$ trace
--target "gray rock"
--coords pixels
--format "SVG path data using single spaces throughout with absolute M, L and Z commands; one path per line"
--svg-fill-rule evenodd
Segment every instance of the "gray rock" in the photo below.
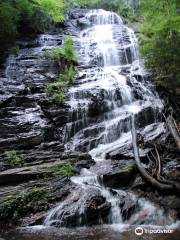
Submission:
M 135 177 L 137 172 L 136 171 L 136 164 L 134 163 L 128 166 L 123 168 L 116 172 L 111 172 L 113 173 L 106 174 L 102 176 L 102 179 L 104 186 L 112 188 L 116 188 L 125 187 L 129 186 L 133 181 Z

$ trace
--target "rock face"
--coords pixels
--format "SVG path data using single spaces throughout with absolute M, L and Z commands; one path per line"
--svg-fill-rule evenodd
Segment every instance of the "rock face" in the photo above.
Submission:
M 20 184 L 16 184 L 5 186 L 1 186 L 0 203 L 0 224 L 6 224 L 10 223 L 14 225 L 22 225 L 24 226 L 37 224 L 41 224 L 45 216 L 48 209 L 55 206 L 56 202 L 63 201 L 72 190 L 75 187 L 72 183 L 68 177 L 64 177 L 56 176 L 57 177 L 46 179 L 46 181 L 43 179 L 38 179 L 25 182 Z
M 130 164 L 130 162 L 128 166 L 123 168 L 118 171 L 114 171 L 111 173 L 103 175 L 102 178 L 103 183 L 106 187 L 115 188 L 117 189 L 118 188 L 128 187 L 133 181 L 135 178 L 137 171 L 136 172 L 136 167 L 135 163 Z
M 66 36 L 62 29 L 59 34 L 59 30 L 51 33 L 50 34 L 40 35 L 33 41 L 32 40 L 27 43 L 23 41 L 19 42 L 21 48 L 17 54 L 9 56 L 6 63 L 6 69 L 4 73 L 1 73 L 0 90 L 1 88 L 0 105 L 0 129 L 1 133 L 0 140 L 0 151 L 2 152 L 12 150 L 21 150 L 25 162 L 33 161 L 39 161 L 39 158 L 43 159 L 47 161 L 57 160 L 64 149 L 62 145 L 61 137 L 62 127 L 67 119 L 67 107 L 57 106 L 50 103 L 46 95 L 46 86 L 57 78 L 58 74 L 58 69 L 53 63 L 45 59 L 44 54 L 45 50 L 55 47 L 62 47 Z M 4 162 L 4 156 L 0 157 L 0 161 Z
M 110 211 L 110 203 L 107 203 L 105 197 L 101 196 L 100 191 L 97 190 L 92 188 L 92 189 L 87 190 L 89 191 L 87 192 L 81 189 L 76 189 L 76 191 L 67 198 L 66 201 L 56 208 L 52 210 L 48 216 L 45 221 L 45 224 L 53 226 L 64 227 L 62 226 L 74 227 L 88 225 L 88 226 L 100 224 L 104 223 L 108 223 L 108 217 L 107 219 L 108 214 Z M 53 220 L 49 222 L 50 218 L 53 218 Z
M 159 115 L 162 109 L 162 104 L 149 80 L 149 75 L 144 71 L 139 59 L 136 39 L 133 31 L 125 26 L 120 18 L 115 14 L 101 10 L 92 11 L 80 9 L 70 12 L 63 29 L 57 29 L 47 34 L 40 35 L 34 40 L 19 40 L 20 50 L 17 54 L 9 56 L 5 65 L 5 71 L 0 71 L 0 183 L 1 187 L 0 200 L 0 220 L 17 219 L 17 214 L 14 209 L 11 214 L 5 210 L 8 205 L 12 209 L 20 208 L 17 200 L 24 200 L 23 213 L 18 215 L 21 225 L 27 225 L 42 224 L 45 218 L 44 224 L 62 227 L 72 227 L 113 223 L 119 224 L 123 222 L 132 224 L 141 223 L 154 224 L 153 214 L 157 213 L 157 223 L 163 215 L 159 208 L 147 202 L 141 197 L 148 197 L 164 206 L 169 202 L 154 195 L 138 174 L 134 161 L 132 146 L 130 116 L 134 113 L 138 134 L 138 141 L 140 148 L 140 156 L 143 163 L 150 164 L 147 155 L 152 149 L 148 142 L 159 142 L 165 144 L 169 136 L 164 123 L 160 122 Z M 49 101 L 46 92 L 47 85 L 55 81 L 60 70 L 52 61 L 48 61 L 44 56 L 45 50 L 57 47 L 62 47 L 69 31 L 72 35 L 77 52 L 79 56 L 78 75 L 66 95 L 64 104 L 58 105 Z M 178 164 L 168 160 L 163 165 L 166 178 L 178 180 Z M 25 196 L 30 192 L 36 193 L 37 188 L 47 190 L 42 201 L 27 200 Z M 172 197 L 173 209 L 179 212 L 178 199 Z M 176 170 L 172 177 L 171 171 L 175 166 Z M 35 210 L 32 209 L 31 203 L 35 204 Z M 146 213 L 146 205 L 151 211 Z M 72 174 L 76 176 L 69 180 Z M 53 209 L 47 214 L 47 209 Z M 92 158 L 97 160 L 96 165 Z M 175 216 L 170 222 L 176 220 Z M 99 30 L 103 25 L 103 29 Z
M 133 195 L 130 193 L 128 193 L 124 191 L 120 190 L 116 190 L 117 196 L 118 194 L 119 202 L 119 207 L 120 205 L 123 221 L 126 221 L 130 219 L 130 218 L 136 210 L 139 207 L 137 198 Z

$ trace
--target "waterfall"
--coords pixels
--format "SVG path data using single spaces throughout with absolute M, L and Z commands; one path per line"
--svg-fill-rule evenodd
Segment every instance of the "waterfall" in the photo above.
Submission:
M 65 138 L 64 138 L 66 150 L 71 152 L 76 151 L 85 152 L 89 152 L 96 162 L 101 162 L 101 166 L 110 151 L 118 149 L 123 145 L 127 145 L 132 142 L 130 117 L 133 112 L 135 120 L 140 115 L 144 119 L 143 123 L 144 127 L 156 121 L 156 116 L 163 106 L 156 93 L 154 93 L 152 86 L 147 80 L 145 71 L 139 58 L 138 49 L 138 42 L 133 30 L 124 25 L 122 20 L 117 14 L 102 10 L 92 10 L 86 13 L 86 18 L 90 24 L 86 29 L 81 31 L 79 39 L 76 39 L 80 45 L 79 54 L 79 76 L 75 82 L 74 86 L 70 88 L 68 93 L 69 99 L 68 103 L 70 106 L 69 121 L 66 125 L 65 130 Z M 79 186 L 83 193 L 83 197 L 87 194 L 89 187 L 97 189 L 111 206 L 108 223 L 113 224 L 120 224 L 123 222 L 119 205 L 119 200 L 112 194 L 110 190 L 104 187 L 102 182 L 98 173 L 90 170 L 83 169 L 80 176 L 71 178 L 72 182 Z M 62 226 L 62 221 L 64 214 L 64 209 L 65 203 L 61 203 L 61 205 L 51 211 L 45 221 L 44 225 L 53 225 L 53 223 L 58 221 L 58 225 Z M 80 206 L 78 211 L 82 213 L 82 203 L 77 202 Z M 154 215 L 157 209 L 152 207 Z M 74 195 L 71 195 L 72 200 Z

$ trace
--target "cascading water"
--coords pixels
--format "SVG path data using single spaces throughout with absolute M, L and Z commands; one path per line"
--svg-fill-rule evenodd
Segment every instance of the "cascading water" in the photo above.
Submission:
M 104 166 L 103 160 L 107 158 L 109 152 L 119 149 L 123 145 L 127 145 L 132 142 L 130 118 L 131 114 L 134 114 L 136 120 L 139 116 L 144 119 L 142 128 L 156 121 L 156 116 L 162 107 L 161 101 L 153 91 L 151 85 L 148 81 L 138 55 L 138 48 L 136 36 L 133 31 L 124 25 L 120 17 L 114 13 L 102 10 L 91 10 L 86 15 L 86 19 L 90 26 L 81 32 L 80 39 L 77 40 L 80 46 L 79 54 L 80 58 L 79 69 L 79 76 L 75 82 L 74 86 L 69 89 L 69 104 L 71 107 L 69 117 L 69 123 L 66 124 L 64 141 L 67 151 L 72 151 L 89 152 L 100 168 Z M 83 198 L 88 194 L 89 188 L 97 189 L 110 205 L 111 209 L 109 215 L 108 223 L 113 224 L 120 224 L 123 222 L 119 205 L 119 199 L 112 194 L 110 190 L 104 187 L 99 174 L 90 170 L 83 169 L 79 177 L 72 177 L 71 180 L 79 187 L 83 193 Z M 44 225 L 52 225 L 56 222 L 60 226 L 65 226 L 62 224 L 65 212 L 65 204 L 67 207 L 68 199 L 50 212 L 45 221 Z M 140 200 L 140 205 L 145 205 L 149 204 L 149 211 L 146 216 L 151 216 L 156 213 L 159 217 L 162 215 L 152 204 L 144 200 Z M 80 204 L 76 199 L 78 205 L 81 205 L 77 208 L 80 214 L 84 211 L 82 206 L 83 199 Z M 131 220 L 134 224 L 136 221 L 137 213 Z M 73 193 L 70 198 L 74 199 Z M 147 116 L 151 116 L 150 120 Z M 143 211 L 143 206 L 140 211 Z M 137 78 L 141 76 L 140 80 Z

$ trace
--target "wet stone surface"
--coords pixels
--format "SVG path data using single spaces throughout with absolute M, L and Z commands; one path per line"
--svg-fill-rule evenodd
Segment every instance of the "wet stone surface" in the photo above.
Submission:
M 143 224 L 165 225 L 174 223 L 179 217 L 179 198 L 174 196 L 162 196 L 145 183 L 139 175 L 136 168 L 133 156 L 130 117 L 134 113 L 138 134 L 138 143 L 140 147 L 140 156 L 146 168 L 151 164 L 147 157 L 152 148 L 152 144 L 158 144 L 160 153 L 164 156 L 162 148 L 171 142 L 165 123 L 161 122 L 162 104 L 138 56 L 137 40 L 132 29 L 128 28 L 116 14 L 100 10 L 94 11 L 76 10 L 69 13 L 69 18 L 62 29 L 57 29 L 47 34 L 43 34 L 33 41 L 25 40 L 20 41 L 20 51 L 15 55 L 10 55 L 5 66 L 5 72 L 1 71 L 0 80 L 0 182 L 1 187 L 0 198 L 0 209 L 4 206 L 3 204 L 13 196 L 18 196 L 35 188 L 46 188 L 46 202 L 37 201 L 35 212 L 29 210 L 19 217 L 19 221 L 13 220 L 14 224 L 24 226 L 41 224 L 62 227 L 68 226 L 72 228 L 87 225 L 118 224 L 118 230 L 123 223 L 132 225 Z M 72 35 L 79 59 L 78 75 L 66 95 L 64 104 L 58 105 L 49 102 L 46 92 L 46 86 L 56 80 L 59 70 L 54 63 L 44 58 L 44 52 L 48 49 L 62 46 L 69 31 Z M 66 240 L 71 238 L 76 239 L 120 239 L 125 240 L 130 238 L 137 239 L 133 231 L 122 233 L 114 231 L 110 228 L 83 228 L 60 231 L 54 229 L 43 228 L 38 231 L 7 233 L 1 235 L 5 240 L 9 238 L 16 240 L 41 239 L 61 239 Z M 179 181 L 179 163 L 171 158 L 175 152 L 175 146 L 163 163 L 163 171 L 166 178 Z M 15 157 L 24 159 L 20 165 L 11 165 L 7 158 L 7 151 L 16 151 Z M 72 167 L 69 176 L 65 167 L 65 173 L 59 172 L 58 164 Z M 156 239 L 155 236 L 144 235 L 142 239 Z M 158 236 L 163 239 L 171 239 L 168 235 Z M 177 230 L 173 236 L 175 240 L 178 234 Z M 9 217 L 5 222 L 9 222 Z

